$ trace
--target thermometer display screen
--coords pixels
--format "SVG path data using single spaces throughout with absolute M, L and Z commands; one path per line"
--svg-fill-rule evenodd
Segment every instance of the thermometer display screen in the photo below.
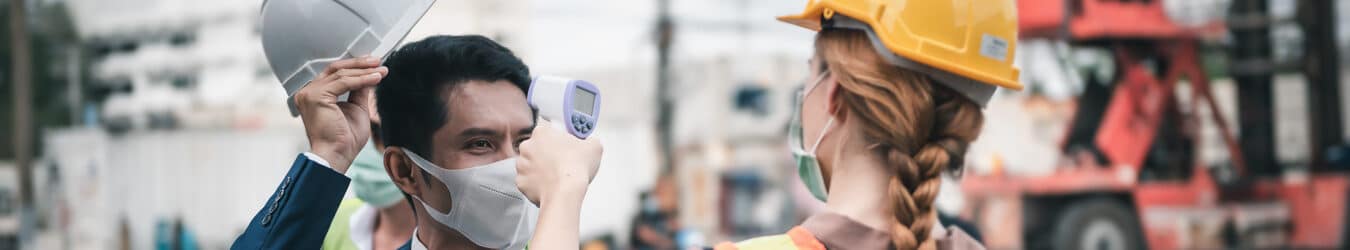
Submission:
M 583 113 L 587 115 L 593 116 L 594 104 L 595 104 L 596 94 L 588 90 L 581 88 L 576 88 L 574 92 L 573 105 L 575 111 Z

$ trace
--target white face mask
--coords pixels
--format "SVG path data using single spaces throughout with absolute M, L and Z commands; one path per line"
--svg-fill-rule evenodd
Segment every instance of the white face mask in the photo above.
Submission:
M 410 151 L 404 151 L 415 164 L 444 184 L 453 200 L 453 205 L 448 212 L 442 212 L 426 203 L 424 199 L 414 196 L 433 219 L 441 224 L 458 231 L 478 246 L 495 249 L 523 249 L 532 236 L 538 217 L 539 208 L 529 201 L 515 184 L 516 170 L 516 158 L 510 158 L 484 165 L 463 169 L 450 170 L 441 168 Z

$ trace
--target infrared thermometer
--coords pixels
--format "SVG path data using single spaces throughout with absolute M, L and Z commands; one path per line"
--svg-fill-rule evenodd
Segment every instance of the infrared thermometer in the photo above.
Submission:
M 601 99 L 599 89 L 594 85 L 586 81 L 553 76 L 539 76 L 533 79 L 527 95 L 527 99 L 530 105 L 538 109 L 538 115 L 551 123 L 553 127 L 569 133 L 580 139 L 585 139 L 591 135 L 597 125 Z

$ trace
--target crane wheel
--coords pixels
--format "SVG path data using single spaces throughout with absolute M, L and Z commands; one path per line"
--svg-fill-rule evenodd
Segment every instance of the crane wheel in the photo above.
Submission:
M 1054 249 L 1067 250 L 1126 250 L 1145 249 L 1145 243 L 1141 234 L 1140 226 L 1133 212 L 1123 202 L 1108 198 L 1091 198 L 1077 201 L 1061 210 L 1063 214 L 1056 220 L 1051 238 Z

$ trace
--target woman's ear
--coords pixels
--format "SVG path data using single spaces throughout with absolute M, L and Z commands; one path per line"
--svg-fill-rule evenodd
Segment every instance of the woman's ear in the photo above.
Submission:
M 842 90 L 836 77 L 836 74 L 828 74 L 821 82 L 827 94 L 828 113 L 835 118 L 837 122 L 841 124 L 847 120 L 846 116 L 846 112 L 843 112 L 844 105 L 841 100 L 837 98 Z
M 416 187 L 421 179 L 421 172 L 404 152 L 405 149 L 397 146 L 389 146 L 384 148 L 384 162 L 386 171 L 396 186 L 406 194 L 416 196 L 420 196 L 420 189 Z

